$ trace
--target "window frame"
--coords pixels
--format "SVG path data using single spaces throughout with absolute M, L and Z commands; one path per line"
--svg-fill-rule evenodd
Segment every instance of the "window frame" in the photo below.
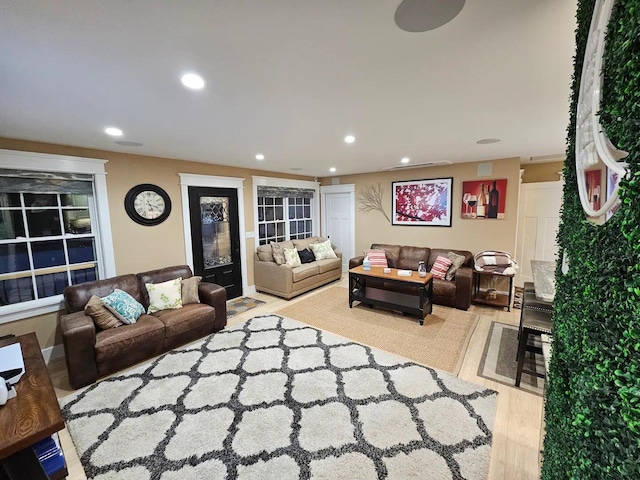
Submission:
M 310 236 L 319 236 L 320 212 L 319 206 L 320 194 L 320 182 L 278 178 L 272 177 L 252 176 L 254 216 L 254 226 L 255 250 L 260 244 L 259 224 L 266 224 L 259 221 L 258 210 L 258 186 L 262 186 L 292 188 L 301 188 L 314 190 L 314 196 L 310 199 L 312 228 Z M 285 230 L 285 240 L 288 240 L 290 236 L 290 222 L 298 219 L 289 220 L 289 198 L 285 198 L 283 202 Z M 295 199 L 301 197 L 291 197 Z M 269 199 L 274 197 L 265 197 Z
M 105 164 L 107 160 L 9 150 L 0 149 L 0 168 L 27 171 L 64 173 L 87 174 L 93 176 L 93 203 L 95 207 L 93 228 L 95 225 L 96 261 L 100 278 L 108 278 L 116 275 L 115 262 L 106 180 Z M 8 305 L 0 307 L 0 324 L 2 324 L 61 310 L 65 308 L 62 294 L 55 296 Z

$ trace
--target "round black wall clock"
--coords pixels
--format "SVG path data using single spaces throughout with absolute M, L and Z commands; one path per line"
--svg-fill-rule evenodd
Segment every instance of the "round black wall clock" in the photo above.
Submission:
M 132 220 L 141 225 L 150 226 L 158 225 L 168 218 L 171 211 L 171 201 L 169 196 L 163 189 L 156 185 L 150 184 L 140 184 L 130 189 L 125 197 L 124 204 L 125 210 Z

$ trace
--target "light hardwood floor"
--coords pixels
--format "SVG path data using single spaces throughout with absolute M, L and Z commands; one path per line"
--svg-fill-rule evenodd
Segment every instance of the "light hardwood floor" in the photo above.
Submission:
M 488 480 L 531 480 L 540 478 L 539 454 L 543 411 L 543 399 L 539 396 L 477 376 L 477 371 L 492 320 L 515 325 L 519 323 L 519 310 L 514 309 L 510 312 L 491 307 L 472 305 L 469 311 L 479 315 L 479 322 L 470 340 L 459 375 L 463 379 L 499 391 L 489 474 Z M 315 294 L 323 289 L 319 289 L 289 301 L 259 293 L 250 296 L 267 302 L 264 305 L 229 319 L 228 325 L 240 323 L 254 316 L 278 310 Z M 69 469 L 68 480 L 86 480 L 85 476 L 74 446 L 66 429 L 59 433 Z M 50 363 L 49 368 L 56 393 L 61 397 L 71 392 L 68 382 L 64 359 L 57 359 Z M 346 277 L 342 276 L 341 284 L 347 285 Z M 328 286 L 339 284 L 334 282 Z

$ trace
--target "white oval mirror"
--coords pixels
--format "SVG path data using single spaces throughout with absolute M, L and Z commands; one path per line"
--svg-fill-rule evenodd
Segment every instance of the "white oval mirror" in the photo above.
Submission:
M 575 153 L 578 187 L 582 207 L 588 217 L 602 217 L 613 210 L 618 202 L 618 190 L 619 182 L 627 174 L 627 164 L 619 161 L 629 154 L 618 149 L 611 143 L 600 124 L 598 112 L 602 95 L 602 66 L 606 32 L 615 0 L 597 0 L 595 5 L 586 47 L 581 77 L 577 109 Z M 610 218 L 609 213 L 604 219 Z M 606 188 L 603 179 L 607 182 Z

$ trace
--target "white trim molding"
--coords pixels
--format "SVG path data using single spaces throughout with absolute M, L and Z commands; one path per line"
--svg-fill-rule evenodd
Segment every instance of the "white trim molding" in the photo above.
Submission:
M 95 207 L 99 234 L 95 236 L 97 244 L 96 252 L 99 257 L 98 265 L 101 269 L 101 278 L 108 278 L 116 275 L 115 258 L 112 236 L 105 168 L 107 160 L 12 150 L 0 149 L 0 168 L 22 170 L 84 174 L 92 175 Z M 64 306 L 62 294 L 52 297 L 0 307 L 0 324 L 18 320 L 61 310 Z
M 214 176 L 184 173 L 179 173 L 181 190 L 182 210 L 183 227 L 185 247 L 185 260 L 192 270 L 194 269 L 189 202 L 188 187 L 232 188 L 237 190 L 241 262 L 242 282 L 242 287 L 243 295 L 247 294 L 248 290 L 248 277 L 245 223 L 244 194 L 244 178 Z

